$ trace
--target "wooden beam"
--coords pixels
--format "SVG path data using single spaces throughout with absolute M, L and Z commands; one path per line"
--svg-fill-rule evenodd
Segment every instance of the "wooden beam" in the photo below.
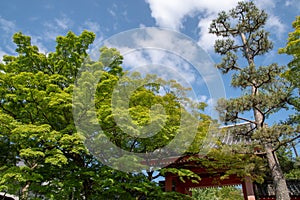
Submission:
M 207 187 L 221 186 L 238 185 L 239 185 L 243 183 L 241 179 L 238 177 L 234 175 L 230 175 L 228 179 L 225 179 L 221 180 L 220 177 L 202 177 L 199 183 L 194 183 L 190 180 L 185 179 L 183 185 L 187 188 Z M 177 178 L 176 182 L 182 182 L 178 179 L 180 178 Z M 175 177 L 174 178 L 175 180 Z

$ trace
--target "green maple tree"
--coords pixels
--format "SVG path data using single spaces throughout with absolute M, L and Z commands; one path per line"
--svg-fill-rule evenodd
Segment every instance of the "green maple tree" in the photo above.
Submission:
M 204 109 L 204 104 L 195 103 L 185 98 L 186 89 L 174 81 L 164 81 L 153 75 L 142 76 L 136 72 L 127 76 L 121 66 L 123 58 L 116 49 L 102 48 L 99 61 L 90 61 L 87 51 L 95 36 L 92 32 L 84 31 L 78 36 L 71 32 L 66 35 L 57 37 L 56 51 L 46 54 L 40 53 L 38 48 L 31 44 L 31 38 L 20 33 L 16 33 L 13 38 L 17 47 L 15 55 L 5 55 L 0 66 L 0 144 L 1 149 L 0 158 L 0 191 L 15 194 L 20 194 L 21 199 L 83 199 L 137 199 L 146 197 L 158 199 L 190 198 L 186 196 L 171 192 L 163 192 L 157 183 L 153 182 L 153 171 L 149 171 L 147 176 L 142 173 L 126 173 L 107 166 L 89 152 L 85 145 L 85 135 L 78 131 L 74 119 L 74 111 L 82 106 L 79 101 L 74 105 L 74 90 L 87 94 L 85 98 L 94 100 L 90 106 L 94 106 L 96 119 L 93 123 L 100 125 L 105 134 L 114 144 L 127 151 L 134 152 L 146 152 L 161 148 L 173 138 L 177 131 L 182 113 L 191 117 L 187 118 L 208 125 L 210 118 L 198 112 Z M 132 136 L 124 134 L 132 127 L 119 127 L 114 118 L 120 116 L 125 112 L 129 113 L 135 127 L 142 127 L 153 122 L 162 127 L 158 134 L 150 138 L 138 138 L 139 130 Z M 134 87 L 135 84 L 141 85 L 131 94 L 129 107 L 120 107 L 122 112 L 117 116 L 112 110 L 111 104 L 114 85 L 121 79 L 127 85 Z M 89 81 L 82 82 L 81 88 L 76 88 L 74 83 L 81 75 L 86 76 Z M 190 107 L 195 109 L 195 114 L 189 114 L 181 104 L 185 101 Z M 205 128 L 201 127 L 196 133 L 199 142 L 205 132 Z M 162 96 L 158 91 L 161 86 L 171 89 Z M 94 97 L 89 90 L 94 87 L 88 84 L 96 82 Z M 121 163 L 127 163 L 131 167 L 129 162 L 132 157 L 125 157 Z M 89 122 L 89 118 L 83 118 L 80 123 Z M 157 111 L 163 107 L 166 114 Z M 83 63 L 87 70 L 82 72 Z M 182 132 L 189 128 L 185 126 Z M 160 103 L 162 107 L 155 106 Z M 100 81 L 96 81 L 100 75 Z M 120 163 L 116 162 L 115 167 Z
M 293 94 L 293 98 L 291 99 L 290 103 L 297 112 L 289 118 L 288 123 L 295 127 L 299 132 L 300 126 L 299 128 L 300 114 L 299 116 L 300 108 L 299 89 L 300 87 L 298 79 L 300 74 L 300 16 L 297 16 L 295 20 L 292 25 L 294 29 L 294 31 L 290 33 L 288 39 L 286 47 L 279 49 L 279 53 L 284 54 L 282 53 L 292 56 L 292 60 L 288 64 L 288 70 L 284 72 L 283 76 L 292 83 L 292 87 L 295 89 Z M 295 167 L 289 171 L 287 175 L 290 178 L 299 178 L 299 157 L 298 152 L 296 147 L 299 142 L 299 139 L 291 144 L 292 149 L 296 157 L 294 160 L 293 156 L 289 156 L 288 162 L 293 162 L 289 165 Z

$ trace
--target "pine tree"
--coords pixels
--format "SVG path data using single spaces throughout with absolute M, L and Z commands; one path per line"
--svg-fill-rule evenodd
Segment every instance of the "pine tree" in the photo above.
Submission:
M 266 12 L 257 8 L 253 2 L 239 2 L 237 6 L 228 12 L 220 12 L 217 18 L 213 20 L 210 26 L 210 33 L 220 36 L 221 39 L 216 40 L 215 47 L 215 52 L 222 56 L 222 61 L 217 66 L 223 73 L 232 75 L 231 86 L 242 89 L 242 96 L 226 100 L 221 98 L 218 103 L 218 109 L 220 113 L 220 118 L 226 123 L 249 122 L 254 125 L 252 129 L 244 134 L 252 137 L 253 141 L 257 142 L 256 147 L 260 152 L 266 158 L 276 193 L 276 199 L 283 200 L 290 199 L 288 190 L 284 176 L 276 155 L 276 150 L 281 146 L 294 139 L 292 135 L 295 133 L 291 127 L 287 125 L 274 124 L 270 127 L 266 122 L 270 115 L 285 107 L 291 96 L 291 90 L 288 83 L 283 79 L 280 76 L 285 68 L 275 63 L 265 66 L 258 66 L 257 57 L 265 54 L 273 48 L 272 42 L 268 39 L 269 33 L 264 30 L 264 26 L 268 17 Z M 246 153 L 259 153 L 252 148 Z

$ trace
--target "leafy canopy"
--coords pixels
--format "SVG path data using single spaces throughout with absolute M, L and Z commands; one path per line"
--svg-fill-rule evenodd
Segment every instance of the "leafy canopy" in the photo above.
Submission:
M 31 38 L 20 33 L 16 33 L 13 38 L 16 45 L 16 55 L 5 55 L 0 66 L 0 144 L 1 149 L 0 158 L 0 191 L 16 194 L 20 192 L 22 199 L 27 199 L 31 197 L 53 199 L 101 199 L 136 199 L 144 197 L 170 199 L 186 197 L 176 193 L 164 193 L 156 183 L 152 181 L 155 177 L 146 176 L 142 173 L 125 173 L 106 166 L 97 159 L 84 145 L 85 135 L 76 129 L 72 109 L 87 108 L 85 104 L 73 104 L 74 82 L 80 76 L 86 76 L 86 81 L 80 82 L 80 92 L 85 93 L 87 99 L 81 103 L 87 102 L 93 98 L 92 104 L 97 106 L 94 113 L 97 117 L 96 123 L 100 125 L 106 136 L 117 146 L 127 151 L 136 152 L 144 152 L 153 151 L 166 145 L 177 134 L 182 114 L 192 116 L 182 105 L 185 103 L 195 110 L 192 118 L 197 125 L 202 123 L 208 128 L 210 118 L 199 113 L 206 105 L 193 102 L 184 96 L 188 90 L 172 80 L 168 81 L 162 80 L 153 75 L 148 75 L 144 77 L 137 73 L 129 74 L 122 69 L 122 57 L 116 49 L 101 48 L 99 61 L 90 61 L 87 51 L 95 36 L 92 32 L 84 31 L 79 35 L 70 32 L 65 36 L 57 36 L 56 50 L 47 54 L 40 53 L 38 47 L 31 44 Z M 113 89 L 118 82 L 129 87 L 135 88 L 129 100 L 129 107 L 119 107 L 121 112 L 113 112 L 112 103 Z M 115 119 L 123 117 L 123 113 L 129 113 L 132 119 L 132 127 L 139 127 L 134 130 L 135 134 L 130 135 L 126 134 L 130 126 L 120 126 Z M 150 124 L 155 121 L 159 128 L 159 132 L 149 129 L 151 134 L 158 133 L 149 138 L 140 138 L 142 127 Z M 193 143 L 193 150 L 197 149 L 197 144 L 206 133 L 206 127 L 197 129 L 197 143 Z M 89 90 L 95 86 L 88 85 L 95 82 L 100 75 L 101 79 L 96 84 L 94 97 Z M 121 163 L 114 163 L 123 167 L 132 158 L 125 157 Z M 169 88 L 163 95 L 159 93 L 160 87 Z M 84 62 L 86 71 L 81 71 Z M 81 122 L 89 122 L 84 117 Z M 159 112 L 162 107 L 166 113 Z M 104 153 L 110 149 L 103 149 Z

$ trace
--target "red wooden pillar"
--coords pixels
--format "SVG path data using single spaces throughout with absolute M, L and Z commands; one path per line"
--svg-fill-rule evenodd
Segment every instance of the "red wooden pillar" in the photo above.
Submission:
M 253 187 L 253 183 L 250 177 L 246 177 L 245 180 L 242 185 L 243 189 L 244 197 L 245 200 L 255 200 L 254 190 Z
M 175 187 L 175 191 L 180 193 L 185 194 L 186 192 L 185 191 L 185 187 L 183 182 L 177 177 L 176 180 Z
M 165 178 L 165 191 L 172 191 L 172 187 L 173 183 L 172 176 L 167 174 Z

